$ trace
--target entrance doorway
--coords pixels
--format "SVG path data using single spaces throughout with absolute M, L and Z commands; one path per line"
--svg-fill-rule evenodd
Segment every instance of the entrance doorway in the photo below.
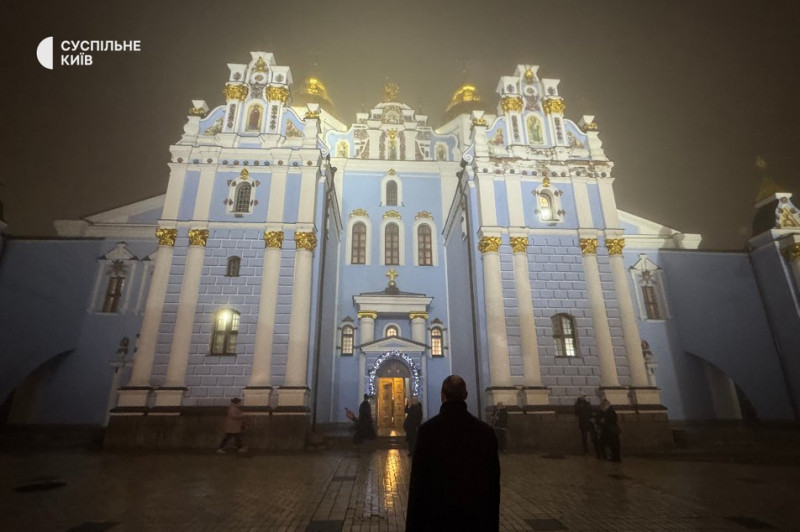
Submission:
M 404 410 L 410 374 L 406 365 L 397 360 L 389 360 L 380 367 L 377 373 L 377 422 L 379 434 L 383 436 L 399 435 L 403 433 L 402 428 L 405 416 Z

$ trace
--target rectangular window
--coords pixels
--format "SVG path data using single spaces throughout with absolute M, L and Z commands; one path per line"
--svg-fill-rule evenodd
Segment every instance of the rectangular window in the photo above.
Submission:
M 570 315 L 559 314 L 552 317 L 551 321 L 553 329 L 553 336 L 559 356 L 564 356 L 573 357 L 578 355 L 578 351 L 573 319 Z
M 657 320 L 663 319 L 659 308 L 657 294 L 654 286 L 644 285 L 642 288 L 645 310 L 648 319 Z
M 385 236 L 385 265 L 399 265 L 399 230 L 396 224 L 391 224 L 386 227 Z
M 107 313 L 116 313 L 120 302 L 125 278 L 120 276 L 114 276 L 109 279 L 104 300 L 103 308 L 102 312 Z

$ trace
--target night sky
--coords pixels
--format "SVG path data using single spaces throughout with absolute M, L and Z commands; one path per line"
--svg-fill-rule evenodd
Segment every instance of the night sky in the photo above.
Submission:
M 273 52 L 278 64 L 291 66 L 296 91 L 317 62 L 317 71 L 345 123 L 355 122 L 355 113 L 380 102 L 386 77 L 400 86 L 400 100 L 428 115 L 437 128 L 452 93 L 465 79 L 475 84 L 491 113 L 499 100 L 494 92 L 500 76 L 513 74 L 517 63 L 540 64 L 539 76 L 560 79 L 568 118 L 577 121 L 582 114 L 595 114 L 607 156 L 615 162 L 615 188 L 619 208 L 688 233 L 702 233 L 704 249 L 742 249 L 749 234 L 760 177 L 753 163 L 758 155 L 768 162 L 767 174 L 784 189 L 800 195 L 800 177 L 793 163 L 800 136 L 800 3 L 793 1 L 518 1 L 295 1 L 38 1 L 6 0 L 2 7 L 2 170 L 0 194 L 9 235 L 53 235 L 53 219 L 78 218 L 164 193 L 168 182 L 168 146 L 179 140 L 192 99 L 205 99 L 211 108 L 223 103 L 222 90 L 228 76 L 227 63 L 248 63 L 251 49 Z M 93 39 L 140 40 L 142 52 L 94 52 L 92 66 L 41 68 L 36 59 L 37 43 L 51 34 L 55 41 Z

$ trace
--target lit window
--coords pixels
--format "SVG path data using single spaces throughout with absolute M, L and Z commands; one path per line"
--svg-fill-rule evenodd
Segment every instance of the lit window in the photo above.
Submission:
M 397 327 L 393 325 L 390 326 L 386 328 L 386 337 L 397 337 L 399 333 L 399 331 Z
M 351 249 L 351 264 L 366 264 L 366 225 L 362 222 L 357 222 L 352 226 Z
M 115 275 L 110 277 L 107 285 L 102 312 L 107 313 L 117 313 L 122 294 L 122 291 L 125 279 L 124 276 Z
M 388 181 L 386 184 L 386 206 L 397 206 L 398 202 L 398 192 L 397 183 L 394 181 Z
M 399 235 L 399 225 L 392 223 L 385 226 L 385 265 L 399 265 L 399 252 L 400 248 Z
M 239 213 L 248 213 L 250 210 L 252 188 L 249 183 L 241 183 L 236 190 L 236 193 L 234 205 L 234 212 Z
M 228 258 L 227 263 L 226 276 L 231 277 L 237 277 L 239 276 L 241 260 L 239 256 L 233 256 Z
M 210 354 L 215 355 L 232 355 L 236 354 L 236 345 L 239 328 L 240 314 L 233 310 L 225 309 L 220 311 L 215 315 L 214 326 L 211 338 Z
M 422 224 L 418 228 L 417 232 L 418 234 L 418 262 L 420 266 L 430 266 L 433 264 L 432 253 L 432 238 L 430 225 Z
M 349 325 L 345 325 L 341 331 L 341 355 L 352 355 L 354 346 L 354 328 Z
M 577 356 L 578 350 L 573 317 L 567 314 L 557 314 L 551 318 L 553 330 L 553 337 L 555 341 L 558 353 L 558 356 Z
M 541 193 L 538 198 L 540 217 L 543 220 L 549 221 L 553 220 L 553 214 L 552 201 L 549 195 L 545 193 Z
M 443 344 L 442 329 L 439 327 L 434 327 L 431 331 L 431 356 L 443 356 Z

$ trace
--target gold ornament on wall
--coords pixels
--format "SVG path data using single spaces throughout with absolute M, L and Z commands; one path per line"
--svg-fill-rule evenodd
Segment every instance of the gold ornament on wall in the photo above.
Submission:
M 480 118 L 474 118 L 471 123 L 471 129 L 472 129 L 477 126 L 480 126 L 487 127 L 488 125 L 487 121 L 483 118 L 482 117 Z
M 528 245 L 528 237 L 510 237 L 510 244 L 514 253 L 525 253 Z
M 288 102 L 289 95 L 289 91 L 287 88 L 278 86 L 269 86 L 266 90 L 267 99 L 271 101 L 280 101 L 284 103 Z
M 598 238 L 580 238 L 579 243 L 582 254 L 586 255 L 589 254 L 596 254 L 596 249 L 598 245 Z
M 623 249 L 625 245 L 625 240 L 621 238 L 619 239 L 606 239 L 605 244 L 607 248 L 610 255 L 621 255 Z
M 359 209 L 355 209 L 350 213 L 350 217 L 364 217 L 368 218 L 368 214 L 366 210 L 362 208 L 357 208 Z
M 320 117 L 320 113 L 319 111 L 315 111 L 307 110 L 304 116 L 307 119 L 319 119 Z
M 401 219 L 401 215 L 398 211 L 394 210 L 389 210 L 383 214 L 383 218 L 385 219 L 392 218 Z
M 206 229 L 190 229 L 188 232 L 189 242 L 190 240 L 190 246 L 206 246 L 207 240 L 210 232 Z
M 360 319 L 366 318 L 371 319 L 377 319 L 377 315 L 378 316 L 376 312 L 368 311 L 362 311 L 357 313 L 357 318 Z
M 274 248 L 281 249 L 284 238 L 284 231 L 264 231 L 264 238 L 266 247 L 270 248 Z
M 501 237 L 497 236 L 487 236 L 481 238 L 478 244 L 478 249 L 481 253 L 494 252 L 498 252 L 501 244 Z
M 501 99 L 501 107 L 504 112 L 520 112 L 523 108 L 523 101 L 521 97 L 517 96 L 508 96 Z
M 240 178 L 243 180 L 247 180 L 249 176 L 249 172 L 247 169 L 243 169 L 240 173 Z
M 782 252 L 787 261 L 791 262 L 796 261 L 800 261 L 800 243 L 795 243 L 783 249 Z
M 415 218 L 416 220 L 423 219 L 428 219 L 433 220 L 433 216 L 430 212 L 426 211 L 420 211 L 416 214 Z
M 396 171 L 392 168 L 391 167 L 388 171 L 388 174 L 391 175 L 396 175 Z
M 428 313 L 424 312 L 410 312 L 409 315 L 409 319 L 412 320 L 417 318 L 421 318 L 425 320 L 427 320 L 429 317 Z
M 177 236 L 177 229 L 163 228 L 158 228 L 155 233 L 159 243 L 159 245 L 174 246 Z
M 208 111 L 208 110 L 202 107 L 193 107 L 188 111 L 188 115 L 191 116 L 205 117 L 207 115 Z
M 296 232 L 294 238 L 295 238 L 296 248 L 299 250 L 305 250 L 312 251 L 315 249 L 317 241 L 316 236 L 314 232 Z
M 248 94 L 249 90 L 247 86 L 242 84 L 226 84 L 225 88 L 223 92 L 227 100 L 234 100 L 244 101 Z
M 259 57 L 252 69 L 252 72 L 267 72 L 268 68 L 266 63 L 263 57 Z
M 583 124 L 583 125 L 581 129 L 585 132 L 594 131 L 598 131 L 598 125 L 594 122 L 590 122 Z
M 565 101 L 561 98 L 549 98 L 543 101 L 543 109 L 546 114 L 563 114 L 565 110 Z

